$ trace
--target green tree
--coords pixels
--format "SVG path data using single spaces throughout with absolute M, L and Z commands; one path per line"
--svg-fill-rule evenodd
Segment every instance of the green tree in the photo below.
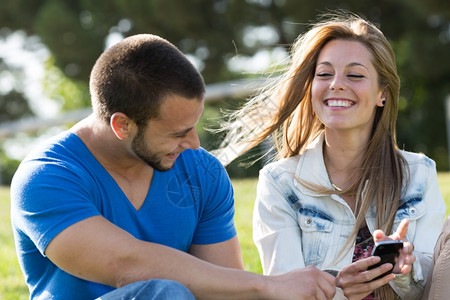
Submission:
M 2 58 L 0 61 L 0 78 L 10 78 L 11 87 L 2 94 L 0 92 L 0 123 L 16 120 L 20 119 L 20 118 L 34 115 L 25 96 L 21 90 L 21 87 L 16 84 L 18 82 L 24 77 L 23 70 L 16 68 L 8 67 Z M 8 183 L 12 180 L 13 171 L 17 168 L 19 161 L 9 158 L 6 154 L 3 145 L 3 141 L 0 141 L 0 167 L 0 184 L 4 183 Z
M 138 33 L 152 33 L 165 37 L 187 54 L 195 58 L 207 84 L 252 75 L 232 71 L 229 67 L 230 62 L 237 58 L 251 56 L 261 50 L 279 48 L 288 49 L 297 36 L 321 13 L 338 9 L 345 9 L 362 15 L 380 26 L 392 44 L 397 54 L 399 72 L 402 82 L 401 98 L 398 128 L 398 142 L 406 150 L 423 151 L 437 161 L 439 169 L 448 169 L 448 164 L 444 113 L 444 100 L 450 92 L 449 86 L 450 66 L 447 61 L 450 48 L 450 3 L 446 0 L 378 0 L 345 0 L 337 2 L 330 0 L 301 1 L 287 0 L 143 0 L 129 1 L 125 0 L 69 1 L 47 0 L 18 0 L 4 2 L 0 11 L 0 28 L 21 29 L 32 35 L 38 35 L 50 51 L 56 65 L 82 91 L 86 90 L 90 70 L 95 60 L 105 47 L 108 36 L 118 35 L 126 36 Z M 85 98 L 70 107 L 89 105 Z

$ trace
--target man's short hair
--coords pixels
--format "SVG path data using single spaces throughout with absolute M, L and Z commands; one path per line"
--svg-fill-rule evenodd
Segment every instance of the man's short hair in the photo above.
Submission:
M 94 112 L 102 119 L 109 123 L 111 115 L 117 112 L 123 112 L 139 126 L 144 126 L 150 118 L 158 117 L 159 104 L 169 95 L 176 95 L 191 99 L 203 99 L 205 91 L 205 85 L 202 77 L 185 55 L 172 44 L 163 38 L 149 34 L 141 34 L 126 38 L 107 50 L 99 57 L 92 70 L 90 78 L 90 87 L 91 99 Z

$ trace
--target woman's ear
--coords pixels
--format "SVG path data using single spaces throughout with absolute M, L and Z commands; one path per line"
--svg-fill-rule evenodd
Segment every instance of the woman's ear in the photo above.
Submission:
M 120 112 L 116 112 L 111 116 L 110 121 L 110 125 L 112 130 L 117 137 L 121 140 L 127 139 L 130 135 L 130 120 L 125 114 Z
M 384 89 L 381 94 L 379 100 L 377 102 L 377 106 L 382 107 L 384 107 L 386 103 L 387 93 L 386 89 Z

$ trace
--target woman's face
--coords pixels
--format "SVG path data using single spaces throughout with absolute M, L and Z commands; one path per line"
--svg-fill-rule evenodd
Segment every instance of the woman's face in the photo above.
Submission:
M 372 62 L 372 55 L 369 51 L 362 43 L 356 41 L 334 40 L 327 43 L 321 51 L 318 58 L 314 78 L 312 84 L 312 102 L 314 110 L 320 120 L 327 128 L 337 130 L 357 131 L 360 134 L 370 134 L 374 119 L 376 106 L 383 106 L 382 102 L 385 94 L 378 84 L 378 74 Z

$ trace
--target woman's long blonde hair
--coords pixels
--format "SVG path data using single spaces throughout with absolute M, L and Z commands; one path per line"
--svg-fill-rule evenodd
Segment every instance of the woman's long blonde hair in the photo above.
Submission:
M 311 86 L 315 73 L 317 58 L 322 48 L 331 40 L 347 40 L 360 42 L 371 52 L 373 59 L 372 63 L 377 71 L 380 88 L 385 88 L 386 96 L 384 107 L 377 107 L 371 137 L 361 165 L 354 178 L 353 185 L 343 192 L 351 192 L 357 194 L 356 225 L 348 242 L 354 241 L 358 230 L 365 221 L 365 215 L 374 200 L 377 208 L 376 227 L 387 233 L 392 233 L 395 215 L 398 208 L 403 186 L 408 176 L 406 163 L 398 150 L 395 127 L 397 116 L 400 82 L 396 69 L 395 55 L 389 43 L 381 31 L 374 25 L 358 16 L 351 14 L 337 14 L 319 22 L 296 40 L 291 49 L 291 60 L 287 70 L 284 74 L 270 81 L 265 89 L 258 95 L 250 99 L 242 109 L 230 115 L 230 119 L 224 126 L 228 133 L 220 149 L 215 154 L 225 165 L 241 154 L 268 138 L 273 138 L 277 151 L 277 159 L 300 155 L 305 149 L 324 129 L 324 125 L 318 118 L 313 109 L 311 101 Z M 380 295 L 390 294 L 386 288 L 376 293 L 383 298 L 393 298 Z

